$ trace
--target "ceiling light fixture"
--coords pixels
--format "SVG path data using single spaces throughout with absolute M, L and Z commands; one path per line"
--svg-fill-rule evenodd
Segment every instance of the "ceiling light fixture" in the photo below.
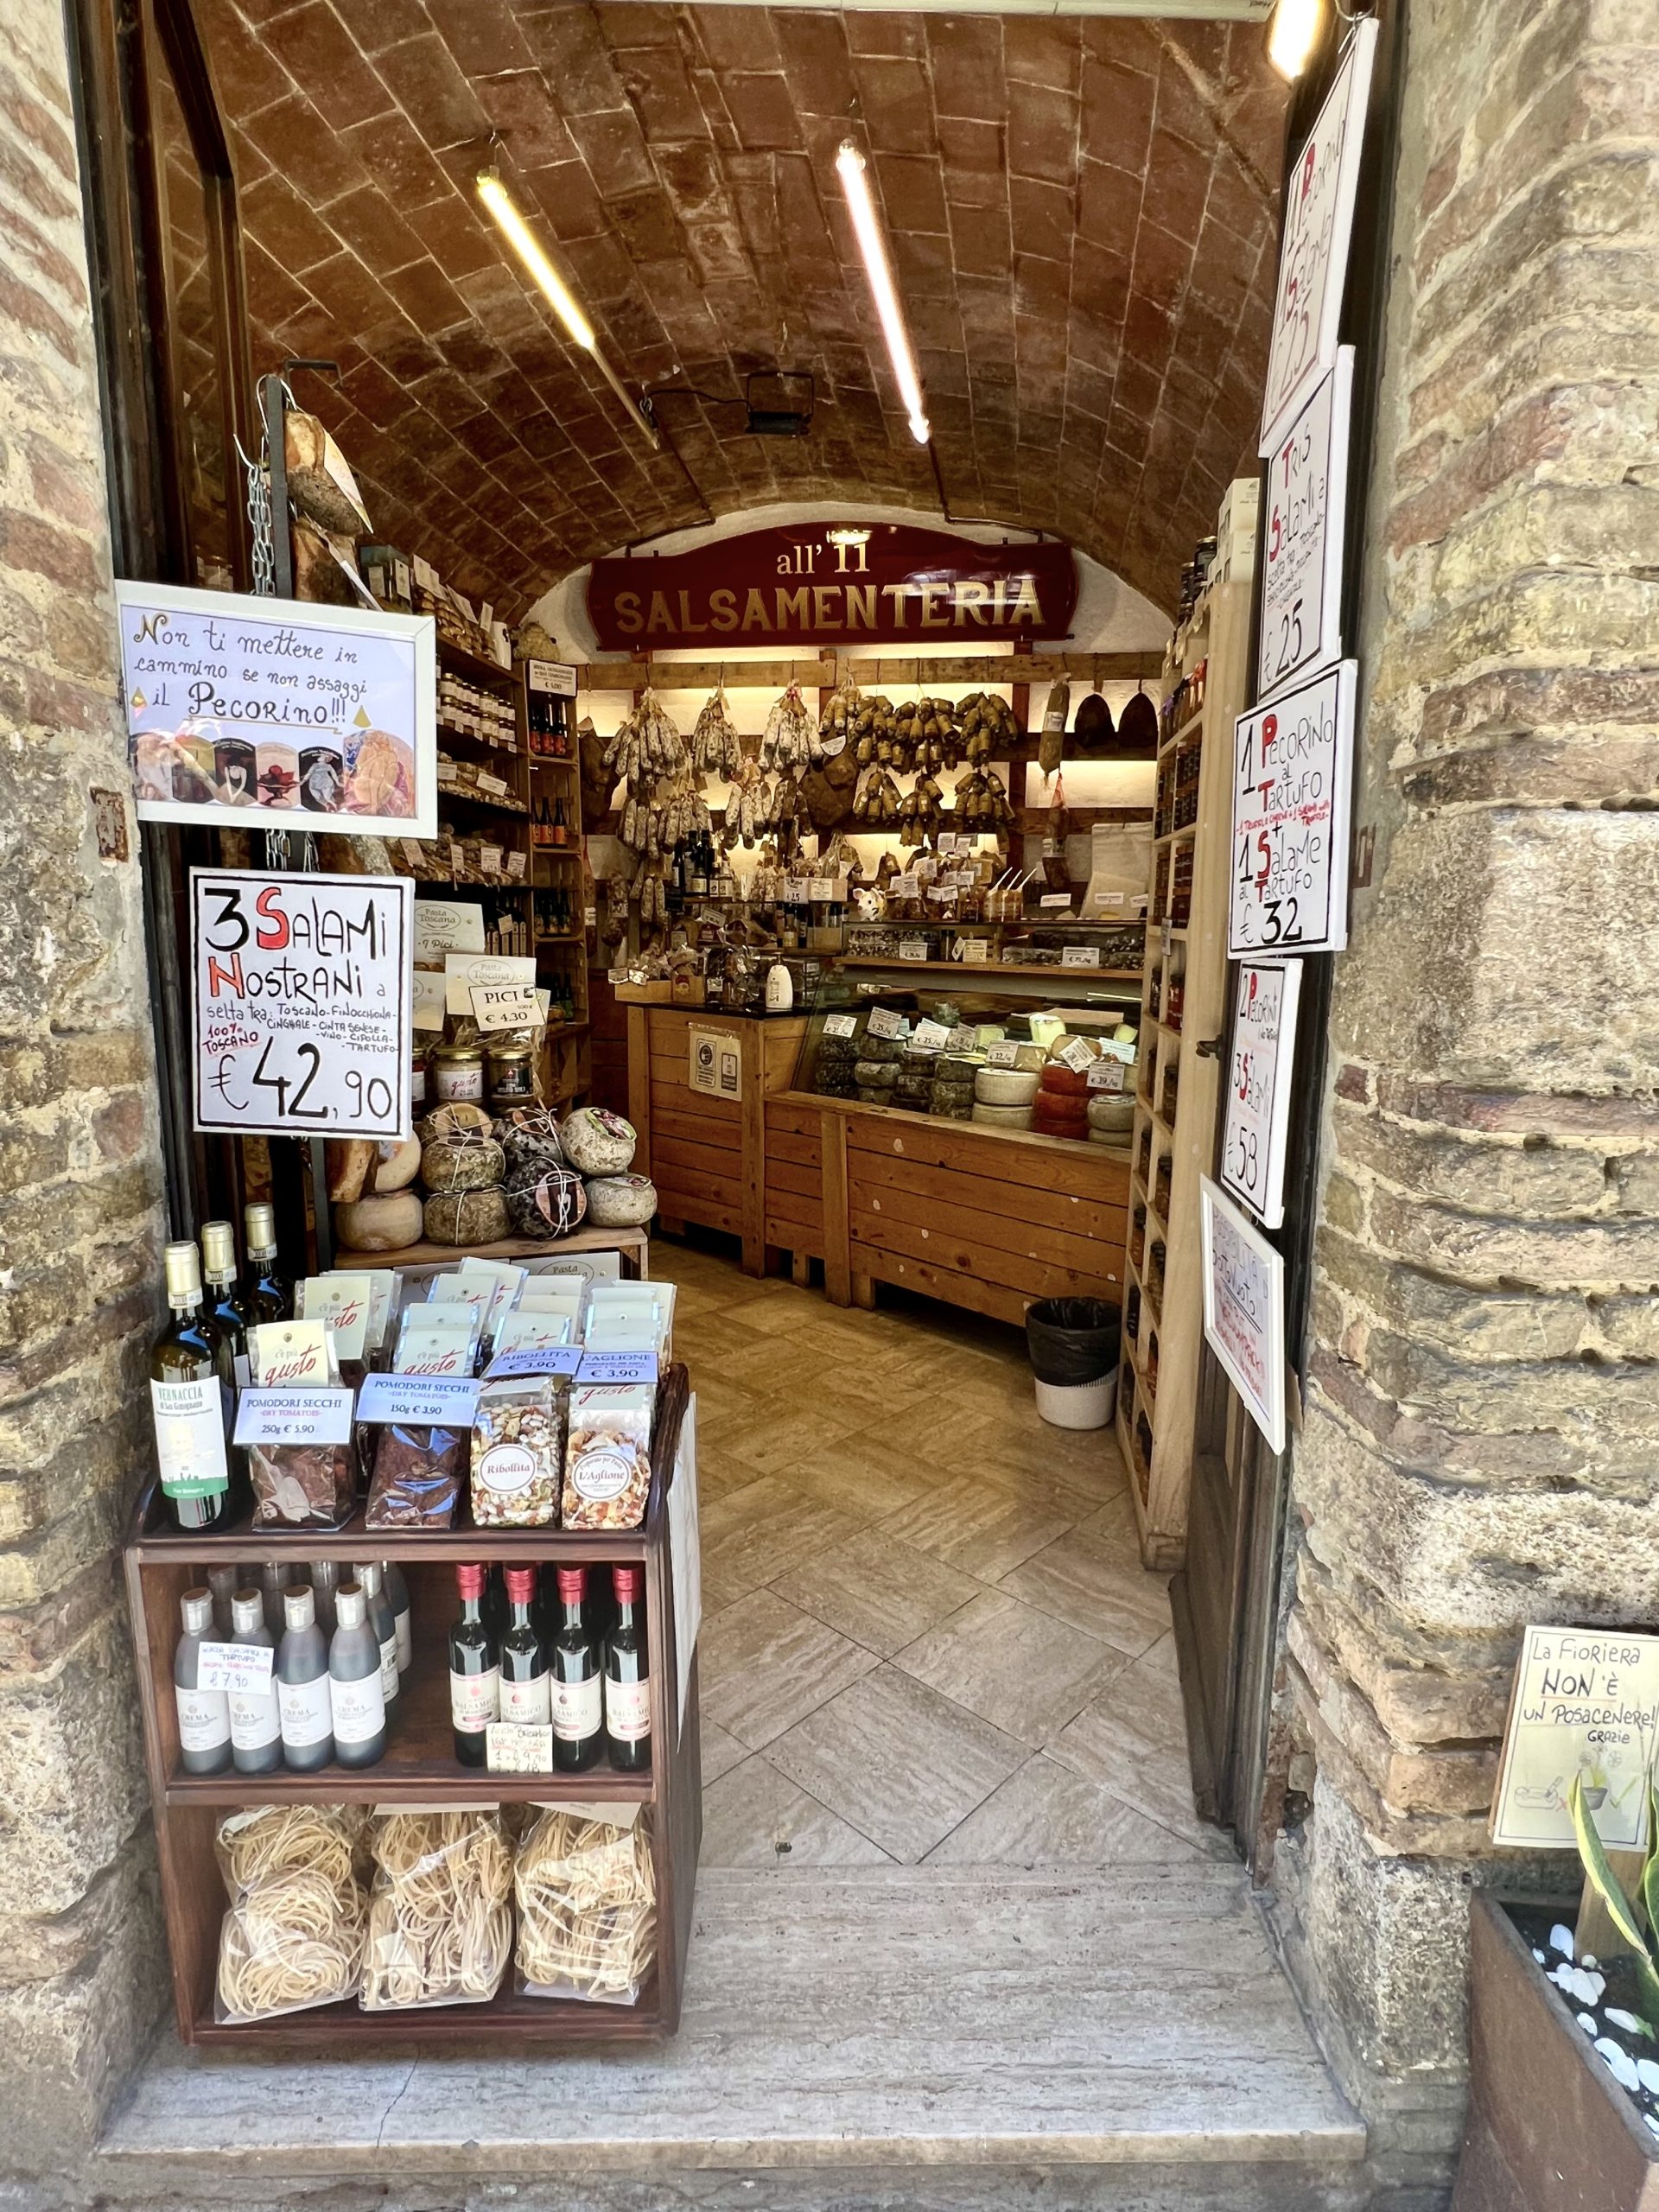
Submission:
M 1324 31 L 1325 0 L 1279 0 L 1268 33 L 1268 56 L 1274 68 L 1287 79 L 1294 82 L 1303 74 Z
M 474 182 L 479 197 L 557 315 L 572 342 L 588 354 L 624 406 L 632 424 L 658 451 L 662 440 L 642 409 L 599 348 L 594 327 L 543 251 L 495 171 L 486 169 L 479 174 Z
M 834 545 L 850 549 L 867 544 L 872 532 L 867 528 L 847 526 L 832 526 L 825 531 L 826 541 Z
M 930 435 L 918 370 L 900 302 L 896 290 L 880 222 L 871 194 L 865 161 L 856 145 L 850 140 L 842 143 L 836 157 L 836 165 L 897 384 L 907 411 L 909 429 L 918 443 L 927 444 Z

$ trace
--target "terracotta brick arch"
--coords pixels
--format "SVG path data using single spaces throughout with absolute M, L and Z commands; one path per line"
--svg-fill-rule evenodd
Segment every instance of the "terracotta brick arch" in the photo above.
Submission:
M 529 0 L 199 0 L 239 166 L 257 368 L 290 353 L 337 356 L 343 382 L 323 408 L 362 477 L 375 526 L 512 613 L 556 577 L 620 543 L 772 499 L 830 498 L 925 505 L 935 497 L 928 458 L 907 435 L 836 188 L 833 154 L 849 130 L 868 148 L 921 359 L 942 474 L 955 512 L 1058 531 L 1154 598 L 1167 601 L 1173 576 L 1254 440 L 1283 100 L 1252 25 L 652 4 L 531 5 Z M 502 168 L 632 384 L 683 383 L 735 398 L 751 369 L 810 369 L 817 382 L 813 432 L 799 442 L 747 437 L 740 410 L 675 398 L 661 408 L 693 480 L 632 434 L 599 379 L 580 365 L 475 205 L 470 183 L 493 132 Z

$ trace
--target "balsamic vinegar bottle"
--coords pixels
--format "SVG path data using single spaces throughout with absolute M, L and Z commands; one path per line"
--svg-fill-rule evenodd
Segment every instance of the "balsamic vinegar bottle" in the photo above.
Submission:
M 554 1766 L 561 1771 L 582 1771 L 597 1764 L 604 1750 L 602 1676 L 598 1651 L 584 1620 L 585 1568 L 560 1567 L 556 1570 L 562 1618 L 549 1652 Z
M 505 1577 L 511 1611 L 510 1624 L 500 1643 L 500 1707 L 502 1721 L 532 1726 L 546 1725 L 550 1718 L 550 1690 L 545 1649 L 531 1618 L 536 1579 L 534 1567 L 508 1567 Z
M 153 1344 L 150 1357 L 150 1389 L 157 1457 L 164 1503 L 175 1529 L 183 1534 L 203 1533 L 225 1527 L 234 1516 L 227 1440 L 233 1402 L 233 1378 L 229 1348 L 217 1325 L 204 1313 L 199 1254 L 194 1241 L 168 1243 L 163 1258 L 170 1319 Z
M 283 1596 L 284 1626 L 276 1661 L 276 1692 L 283 1761 L 289 1770 L 313 1772 L 328 1764 L 334 1757 L 332 1707 L 327 1641 L 316 1621 L 315 1592 L 308 1584 L 289 1586 Z
M 231 1767 L 232 1754 L 228 1697 L 223 1690 L 204 1690 L 199 1688 L 200 1651 L 202 1641 L 215 1637 L 213 1596 L 207 1589 L 186 1590 L 181 1602 L 182 1633 L 175 1649 L 174 1669 L 181 1769 L 188 1773 L 213 1774 Z
M 455 1757 L 463 1766 L 481 1767 L 486 1763 L 486 1730 L 499 1717 L 499 1669 L 495 1644 L 482 1616 L 482 1599 L 488 1571 L 483 1565 L 458 1565 L 456 1573 L 461 1611 L 450 1635 L 450 1695 Z
M 283 1762 L 277 1698 L 273 1678 L 264 1691 L 232 1691 L 227 1696 L 234 1767 L 239 1773 L 259 1774 L 279 1770 Z M 238 1646 L 271 1649 L 273 1640 L 265 1624 L 262 1595 L 256 1587 L 239 1590 L 233 1599 L 234 1643 Z
M 643 1568 L 637 1565 L 618 1565 L 612 1569 L 617 1614 L 606 1647 L 604 1694 L 605 1724 L 612 1766 L 622 1771 L 645 1771 L 651 1766 L 651 1725 L 648 1645 L 643 1597 Z

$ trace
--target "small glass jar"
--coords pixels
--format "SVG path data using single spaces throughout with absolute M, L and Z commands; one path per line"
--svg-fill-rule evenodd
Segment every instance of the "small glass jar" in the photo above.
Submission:
M 507 1107 L 521 1104 L 533 1098 L 532 1046 L 526 1042 L 492 1042 L 486 1049 L 492 1106 L 499 1112 Z
M 413 1049 L 410 1067 L 410 1099 L 412 1107 L 418 1109 L 424 1105 L 427 1094 L 427 1059 L 423 1050 L 417 1043 Z
M 485 1087 L 483 1052 L 478 1044 L 442 1044 L 433 1049 L 429 1064 L 436 1099 L 439 1103 L 482 1102 Z

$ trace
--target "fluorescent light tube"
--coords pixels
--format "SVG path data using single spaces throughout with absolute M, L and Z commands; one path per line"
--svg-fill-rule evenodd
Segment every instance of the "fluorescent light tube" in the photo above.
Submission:
M 930 435 L 918 371 L 901 306 L 896 290 L 881 227 L 870 192 L 865 162 L 855 143 L 843 142 L 836 161 L 899 393 L 906 409 L 910 430 L 917 443 L 926 444 Z

